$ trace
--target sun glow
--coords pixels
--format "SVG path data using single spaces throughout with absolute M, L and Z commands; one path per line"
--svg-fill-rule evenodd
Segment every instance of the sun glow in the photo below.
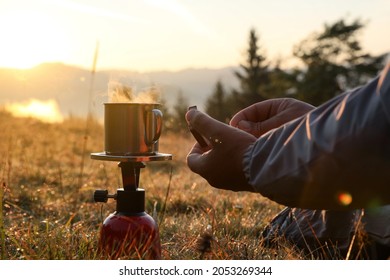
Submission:
M 0 35 L 2 39 L 0 46 L 0 56 L 1 66 L 14 68 L 25 69 L 32 67 L 43 62 L 58 61 L 63 61 L 67 59 L 68 54 L 67 50 L 69 45 L 66 39 L 66 34 L 60 23 L 48 15 L 35 12 L 20 11 L 18 12 L 5 15 L 0 17 Z
M 20 102 L 10 103 L 5 105 L 5 109 L 10 112 L 17 117 L 32 117 L 40 120 L 45 122 L 52 123 L 61 122 L 63 121 L 63 117 L 60 111 L 57 103 L 55 100 L 51 99 L 44 101 L 39 100 L 35 99 L 31 99 L 25 102 Z

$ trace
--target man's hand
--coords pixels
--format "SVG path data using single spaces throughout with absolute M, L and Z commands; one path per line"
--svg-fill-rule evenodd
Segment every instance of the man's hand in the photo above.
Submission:
M 240 111 L 231 119 L 230 124 L 231 125 L 247 132 L 257 137 L 259 137 L 270 130 L 278 127 L 288 122 L 305 114 L 315 108 L 315 107 L 307 103 L 291 98 L 282 98 L 278 99 L 270 99 L 250 106 Z
M 186 115 L 186 119 L 190 126 L 201 134 L 209 143 L 209 147 L 201 147 L 197 142 L 187 156 L 187 164 L 191 170 L 205 178 L 213 187 L 236 191 L 254 191 L 252 187 L 248 184 L 243 171 L 243 156 L 248 147 L 257 140 L 254 136 L 239 129 L 230 126 L 214 119 L 203 113 L 196 110 L 189 110 Z

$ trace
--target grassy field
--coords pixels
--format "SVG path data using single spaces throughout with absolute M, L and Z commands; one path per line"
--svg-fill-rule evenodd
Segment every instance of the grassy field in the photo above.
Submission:
M 121 185 L 121 174 L 116 162 L 90 160 L 90 152 L 99 152 L 103 150 L 103 127 L 95 121 L 89 122 L 87 137 L 85 137 L 86 119 L 69 118 L 60 124 L 47 124 L 34 119 L 14 118 L 7 113 L 0 111 L 0 125 L 2 136 L 0 144 L 0 259 L 105 259 L 98 251 L 99 229 L 104 219 L 115 210 L 115 201 L 110 201 L 106 204 L 93 202 L 93 192 L 97 189 L 108 189 L 111 194 Z M 282 207 L 256 194 L 244 193 L 237 193 L 215 189 L 209 186 L 205 180 L 190 171 L 186 165 L 185 158 L 194 141 L 190 134 L 174 135 L 163 132 L 160 142 L 160 152 L 173 154 L 173 161 L 147 163 L 146 168 L 142 169 L 140 186 L 146 190 L 146 211 L 157 218 L 160 231 L 163 259 L 298 259 L 303 257 L 296 253 L 288 246 L 281 246 L 277 249 L 269 249 L 262 246 L 259 236 L 263 228 Z

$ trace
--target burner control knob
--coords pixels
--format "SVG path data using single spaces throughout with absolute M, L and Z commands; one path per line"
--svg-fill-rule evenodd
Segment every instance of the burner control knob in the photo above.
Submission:
M 97 202 L 102 202 L 106 203 L 109 197 L 108 192 L 107 190 L 96 190 L 94 193 L 94 201 Z

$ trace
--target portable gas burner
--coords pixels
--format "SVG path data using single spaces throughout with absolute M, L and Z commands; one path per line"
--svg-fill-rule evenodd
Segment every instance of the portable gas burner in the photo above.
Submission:
M 109 198 L 115 199 L 117 203 L 115 212 L 109 215 L 104 221 L 100 231 L 99 250 L 109 258 L 114 259 L 125 257 L 141 259 L 161 259 L 161 247 L 158 227 L 156 222 L 150 215 L 145 212 L 145 190 L 139 187 L 140 175 L 140 170 L 145 167 L 145 162 L 172 160 L 172 155 L 157 152 L 158 142 L 161 130 L 161 112 L 156 108 L 156 104 L 140 104 L 124 103 L 120 104 L 112 103 L 105 106 L 105 152 L 91 153 L 91 159 L 117 162 L 122 174 L 122 188 L 117 189 L 116 194 L 108 194 L 108 190 L 96 190 L 94 194 L 94 202 L 107 202 Z

